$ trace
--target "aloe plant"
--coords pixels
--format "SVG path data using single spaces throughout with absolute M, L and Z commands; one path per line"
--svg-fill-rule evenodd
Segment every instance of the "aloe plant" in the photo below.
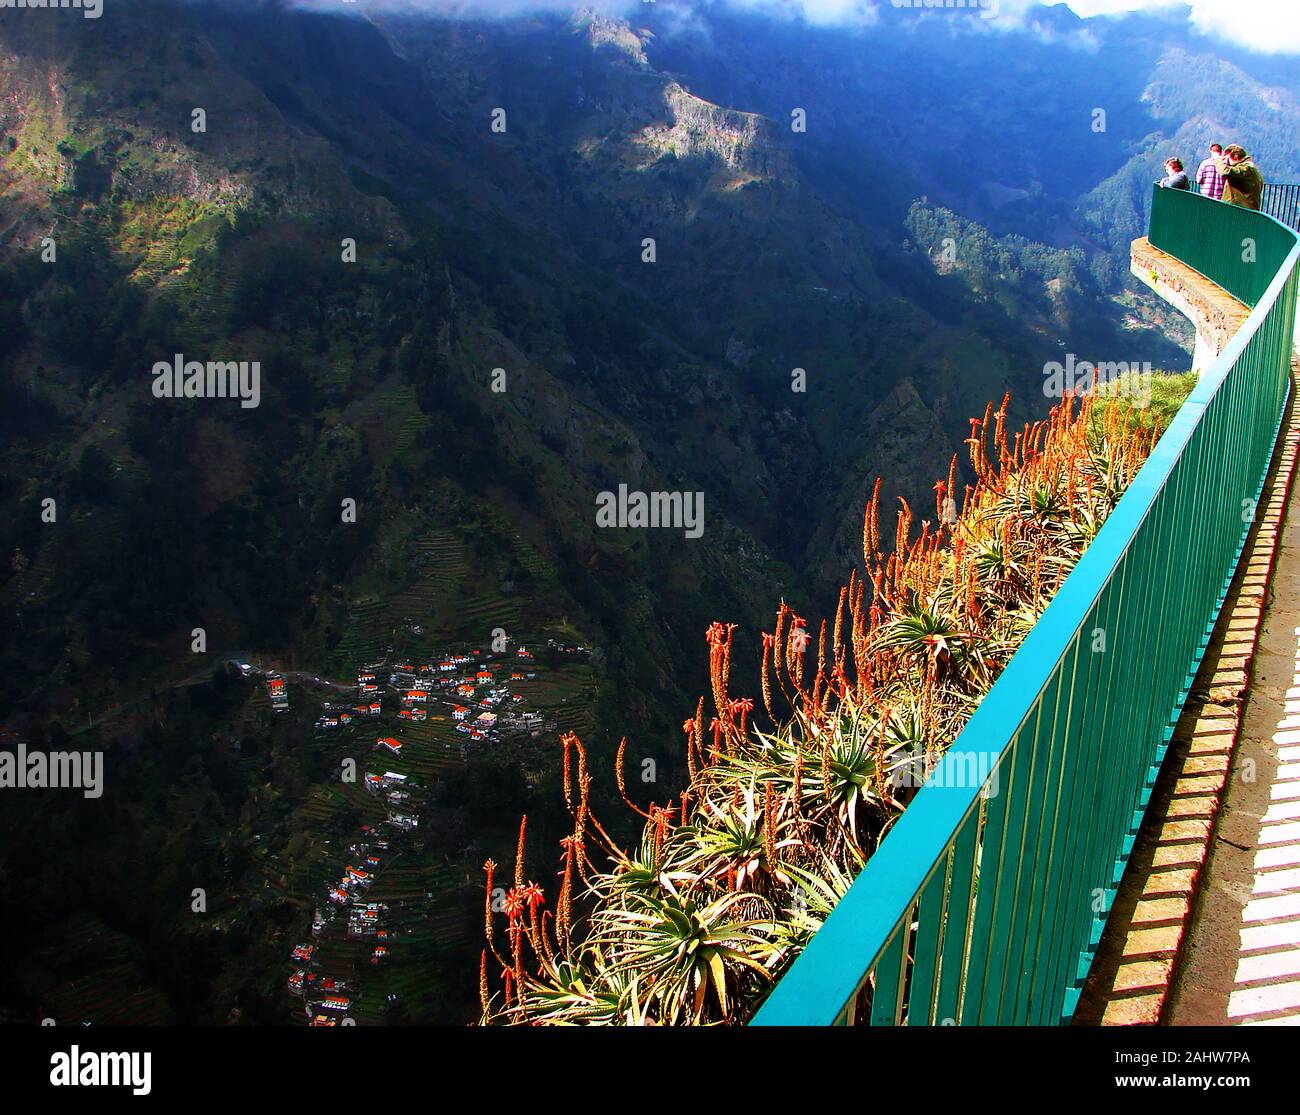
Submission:
M 507 893 L 503 939 L 490 903 L 494 865 L 488 864 L 487 943 L 480 972 L 484 1022 L 546 1024 L 709 1024 L 742 1022 L 820 925 L 943 755 L 1105 520 L 1159 435 L 1158 423 L 1134 421 L 1124 403 L 1094 397 L 1065 403 L 1009 441 L 1005 428 L 1006 403 L 973 422 L 969 450 L 976 483 L 965 491 L 961 515 L 944 514 L 956 481 L 956 459 L 936 487 L 936 531 L 925 521 L 917 535 L 906 503 L 899 514 L 892 552 L 884 554 L 878 527 L 879 483 L 864 520 L 864 577 L 852 571 L 835 616 L 816 631 L 782 602 L 772 632 L 762 635 L 762 704 L 768 723 L 754 722 L 755 701 L 728 693 L 733 626 L 714 623 L 707 632 L 713 711 L 706 721 L 704 700 L 683 724 L 690 781 L 680 797 L 642 809 L 627 798 L 619 747 L 619 790 L 646 822 L 640 844 L 631 852 L 614 845 L 590 811 L 585 748 L 574 733 L 562 736 L 565 796 L 575 827 L 564 840 L 560 889 L 552 912 L 542 891 L 521 876 L 526 826 L 521 826 L 514 887 Z M 501 989 L 493 993 L 488 970 L 499 968 Z

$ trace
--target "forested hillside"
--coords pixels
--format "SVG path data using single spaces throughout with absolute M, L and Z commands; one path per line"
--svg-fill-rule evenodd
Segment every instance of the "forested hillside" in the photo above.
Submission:
M 1141 226 L 1144 191 L 1163 155 L 1220 136 L 1255 142 L 1267 175 L 1300 177 L 1292 68 L 1214 49 L 1171 19 L 1092 23 L 1113 49 L 1104 76 L 1083 46 L 1060 51 L 1041 26 L 995 35 L 893 17 L 846 35 L 711 6 L 685 21 L 681 6 L 658 4 L 621 19 L 584 12 L 493 21 L 439 20 L 391 6 L 324 12 L 271 0 L 207 4 L 120 0 L 98 21 L 0 13 L 0 505 L 9 529 L 0 576 L 0 727 L 6 741 L 103 749 L 112 795 L 21 799 L 0 821 L 3 877 L 32 913 L 16 934 L 54 952 L 7 974 L 0 1017 L 81 1008 L 75 956 L 98 940 L 145 1020 L 278 1020 L 284 944 L 308 915 L 322 839 L 340 840 L 366 815 L 354 801 L 316 808 L 337 756 L 311 745 L 310 678 L 349 679 L 363 663 L 510 637 L 591 647 L 581 670 L 559 671 L 546 713 L 589 741 L 596 793 L 612 796 L 612 750 L 623 735 L 658 768 L 644 795 L 685 782 L 680 726 L 708 681 L 701 634 L 714 619 L 736 623 L 740 689 L 762 624 L 781 598 L 812 616 L 827 614 L 860 542 L 862 504 L 875 479 L 923 509 L 984 404 L 1011 391 L 1013 423 L 1046 414 L 1042 365 L 1062 353 L 1181 367 L 1184 341 L 1127 278 L 1126 240 Z M 416 846 L 460 918 L 471 868 L 510 843 L 509 820 L 528 810 L 544 835 L 558 774 L 554 732 L 439 774 Z M 601 528 L 594 499 L 619 487 L 704 493 L 705 534 Z M 261 401 L 156 398 L 151 368 L 174 357 L 259 363 Z M 227 665 L 236 656 L 307 675 L 291 721 L 273 716 L 260 688 Z M 413 998 L 410 1018 L 452 1018 L 473 993 L 453 976 Z M 188 909 L 194 886 L 222 894 L 218 932 Z M 1208 81 L 1221 115 L 1206 117 L 1191 74 Z M 1030 90 L 1051 51 L 1058 83 Z M 1089 127 L 1095 106 L 1108 108 L 1106 132 Z

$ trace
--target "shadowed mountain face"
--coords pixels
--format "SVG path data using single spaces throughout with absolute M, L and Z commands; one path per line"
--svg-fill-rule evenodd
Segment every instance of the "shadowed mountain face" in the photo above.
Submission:
M 701 632 L 713 618 L 740 623 L 744 648 L 782 595 L 818 616 L 860 545 L 862 502 L 876 475 L 931 517 L 932 487 L 984 405 L 1011 390 L 1018 420 L 1044 414 L 1043 363 L 1061 356 L 1184 366 L 1161 311 L 1126 281 L 1126 241 L 1141 228 L 1147 188 L 1164 156 L 1222 137 L 1255 143 L 1267 177 L 1300 179 L 1295 65 L 1222 51 L 1169 18 L 1079 23 L 1055 10 L 1018 32 L 886 9 L 877 25 L 849 32 L 659 4 L 624 20 L 584 15 L 450 22 L 385 8 L 338 16 L 265 3 L 178 5 L 118 1 L 99 21 L 39 11 L 0 14 L 0 508 L 11 528 L 0 584 L 5 730 L 10 739 L 58 739 L 79 728 L 116 758 L 139 832 L 73 804 L 53 857 L 98 840 L 115 864 L 85 863 L 97 918 L 132 941 L 163 932 L 146 914 L 204 870 L 238 893 L 253 831 L 289 842 L 301 833 L 256 790 L 326 778 L 221 686 L 178 713 L 168 687 L 236 651 L 338 677 L 393 645 L 414 617 L 431 645 L 486 641 L 498 624 L 531 636 L 562 631 L 597 649 L 590 692 L 569 723 L 591 740 L 606 785 L 610 744 L 624 732 L 674 783 L 679 725 L 704 686 Z M 243 952 L 206 943 L 197 975 L 149 969 L 172 1018 L 274 1017 L 280 950 L 247 944 L 296 916 L 278 906 L 249 915 Z M 543 814 L 556 789 L 551 756 L 470 771 L 479 814 L 446 809 L 432 819 L 458 869 L 498 850 L 520 808 Z M 618 488 L 704 493 L 704 535 L 598 527 L 595 497 Z M 259 362 L 261 401 L 156 399 L 151 368 L 174 358 Z M 11 864 L 49 925 L 80 916 L 85 901 L 51 891 Z M 28 1010 L 59 980 L 38 970 L 15 993 Z M 139 840 L 163 847 L 174 871 L 139 862 Z M 155 896 L 137 908 L 112 896 L 124 888 Z M 204 628 L 207 656 L 192 654 L 193 629 Z M 242 984 L 230 972 L 241 964 L 262 974 Z

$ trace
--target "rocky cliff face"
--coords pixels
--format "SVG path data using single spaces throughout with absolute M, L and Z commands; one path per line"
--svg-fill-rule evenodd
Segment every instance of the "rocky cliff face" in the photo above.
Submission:
M 663 98 L 670 115 L 668 126 L 653 126 L 642 130 L 643 143 L 658 156 L 667 153 L 682 159 L 701 158 L 718 164 L 733 173 L 732 187 L 756 180 L 792 181 L 793 175 L 789 152 L 776 138 L 772 122 L 756 114 L 721 108 L 691 94 L 674 81 L 664 87 Z

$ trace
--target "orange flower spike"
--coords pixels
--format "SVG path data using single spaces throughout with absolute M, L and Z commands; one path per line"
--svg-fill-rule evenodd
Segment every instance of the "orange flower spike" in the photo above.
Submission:
M 483 949 L 481 953 L 479 975 L 479 994 L 482 1012 L 485 1017 L 490 1013 L 490 997 L 487 970 L 487 950 Z
M 798 624 L 790 629 L 787 645 L 787 667 L 793 679 L 797 692 L 801 689 L 804 665 L 804 660 L 803 656 L 808 646 L 809 637 L 801 619 Z
M 553 972 L 555 967 L 555 959 L 547 930 L 547 918 L 552 916 L 549 911 L 543 911 L 538 929 L 538 934 L 543 950 L 545 965 Z
M 494 874 L 497 864 L 490 858 L 484 862 L 484 870 L 486 875 L 484 921 L 486 939 L 490 948 L 493 944 L 494 932 L 492 904 Z
M 850 587 L 841 586 L 836 609 L 835 621 L 833 630 L 832 651 L 833 655 L 839 652 L 842 644 L 842 637 L 843 623 L 846 605 L 851 590 L 852 580 L 856 570 L 851 570 Z
M 837 694 L 842 700 L 848 689 L 848 680 L 843 661 L 839 661 L 836 665 L 834 672 L 834 678 Z
M 587 769 L 586 751 L 576 733 L 570 732 L 578 757 L 578 778 L 577 776 L 579 802 L 577 812 L 579 818 L 584 817 L 587 809 L 590 780 Z
M 872 560 L 872 556 L 879 548 L 879 503 L 882 478 L 878 475 L 874 482 L 871 496 L 868 501 L 864 521 L 864 560 L 866 567 L 870 567 Z
M 697 754 L 702 760 L 704 745 L 704 699 L 702 696 L 698 699 L 695 717 L 695 728 L 694 735 Z
M 911 510 L 906 500 L 900 496 L 899 501 L 903 509 L 898 513 L 895 543 L 895 559 L 897 562 L 897 555 L 906 552 L 907 542 L 911 521 Z
M 515 868 L 515 887 L 522 890 L 524 883 L 524 868 L 527 818 L 525 814 L 521 818 L 518 837 Z
M 627 743 L 626 737 L 623 737 L 617 749 L 615 763 L 616 782 L 621 798 L 628 807 L 640 816 L 647 818 L 650 816 L 635 805 L 627 795 L 624 768 Z
M 715 706 L 719 715 L 725 715 L 725 706 L 726 702 L 724 668 L 724 658 L 726 651 L 724 638 L 720 633 L 717 638 L 709 638 L 710 649 L 709 653 L 710 667 L 710 684 Z M 713 626 L 721 629 L 720 623 Z
M 566 808 L 571 812 L 573 812 L 570 744 L 567 734 L 561 736 L 563 758 L 562 763 L 563 791 Z
M 565 851 L 564 864 L 560 894 L 557 903 L 557 913 L 556 922 L 557 938 L 562 935 L 567 941 L 570 932 L 572 911 L 572 872 L 575 842 L 573 836 L 565 836 L 560 842 Z
M 769 671 L 769 656 L 774 658 L 775 654 L 774 647 L 774 640 L 770 641 L 771 637 L 765 633 L 763 637 L 763 646 L 761 654 L 761 696 L 769 718 L 776 720 L 772 707 L 771 690 Z
M 521 1006 L 524 1001 L 523 994 L 525 986 L 525 978 L 523 965 L 522 932 L 516 930 L 514 934 L 513 949 L 515 987 L 518 1002 Z

